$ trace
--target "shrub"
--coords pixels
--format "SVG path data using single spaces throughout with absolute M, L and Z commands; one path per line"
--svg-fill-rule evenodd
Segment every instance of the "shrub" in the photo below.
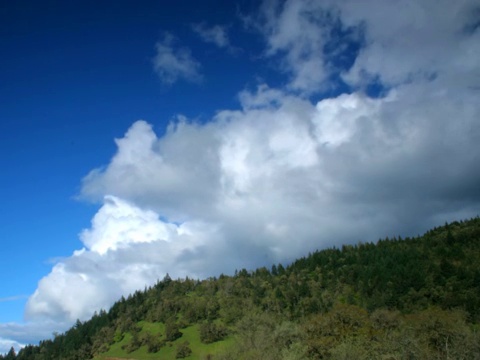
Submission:
M 178 359 L 188 357 L 190 354 L 191 356 L 192 351 L 189 345 L 190 345 L 188 341 L 184 341 L 184 342 L 178 345 L 177 347 L 176 358 Z

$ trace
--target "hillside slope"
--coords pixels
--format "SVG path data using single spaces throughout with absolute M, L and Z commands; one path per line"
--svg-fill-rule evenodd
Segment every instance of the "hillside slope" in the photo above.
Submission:
M 479 325 L 480 317 L 480 218 L 466 221 L 455 222 L 429 231 L 421 237 L 402 239 L 384 239 L 377 242 L 346 246 L 314 252 L 284 268 L 281 264 L 249 271 L 242 269 L 233 275 L 203 280 L 184 279 L 172 280 L 168 275 L 154 286 L 117 301 L 108 312 L 102 311 L 87 322 L 78 321 L 73 328 L 51 340 L 42 341 L 38 346 L 27 346 L 16 355 L 10 354 L 0 359 L 146 359 L 350 359 L 480 359 Z

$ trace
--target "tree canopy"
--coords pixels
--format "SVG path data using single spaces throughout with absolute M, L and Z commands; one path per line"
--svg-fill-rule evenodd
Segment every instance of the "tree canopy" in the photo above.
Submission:
M 120 299 L 108 311 L 102 310 L 86 322 L 78 321 L 70 330 L 35 345 L 28 345 L 15 354 L 14 349 L 0 359 L 46 360 L 51 359 L 108 359 L 116 351 L 116 357 L 147 359 L 152 354 L 166 354 L 165 358 L 195 358 L 224 359 L 349 359 L 354 354 L 356 359 L 480 359 L 480 345 L 478 330 L 480 315 L 480 218 L 438 226 L 419 237 L 383 239 L 375 243 L 362 243 L 317 251 L 286 266 L 278 264 L 253 270 L 241 269 L 232 276 L 221 275 L 217 278 L 198 280 L 188 278 L 172 280 L 168 275 L 153 286 Z

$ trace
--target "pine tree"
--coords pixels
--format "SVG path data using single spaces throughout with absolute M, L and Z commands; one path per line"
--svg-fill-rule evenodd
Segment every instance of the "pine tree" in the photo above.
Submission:
M 10 350 L 7 354 L 3 359 L 8 360 L 15 360 L 16 358 L 16 353 L 14 347 L 12 346 Z

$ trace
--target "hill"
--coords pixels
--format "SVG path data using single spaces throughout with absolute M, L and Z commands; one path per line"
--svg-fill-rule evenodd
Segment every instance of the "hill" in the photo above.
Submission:
M 39 344 L 27 346 L 16 355 L 11 352 L 0 359 L 36 360 L 59 359 L 94 359 L 98 360 L 131 359 L 354 359 L 480 359 L 480 339 L 478 333 L 480 318 L 480 217 L 468 221 L 454 222 L 431 230 L 419 237 L 402 239 L 398 238 L 380 240 L 376 243 L 363 243 L 318 251 L 296 261 L 285 267 L 280 264 L 251 271 L 243 269 L 230 276 L 223 275 L 205 280 L 183 279 L 172 280 L 168 275 L 153 286 L 120 299 L 107 311 L 103 310 L 85 322 L 78 321 L 71 329 Z

